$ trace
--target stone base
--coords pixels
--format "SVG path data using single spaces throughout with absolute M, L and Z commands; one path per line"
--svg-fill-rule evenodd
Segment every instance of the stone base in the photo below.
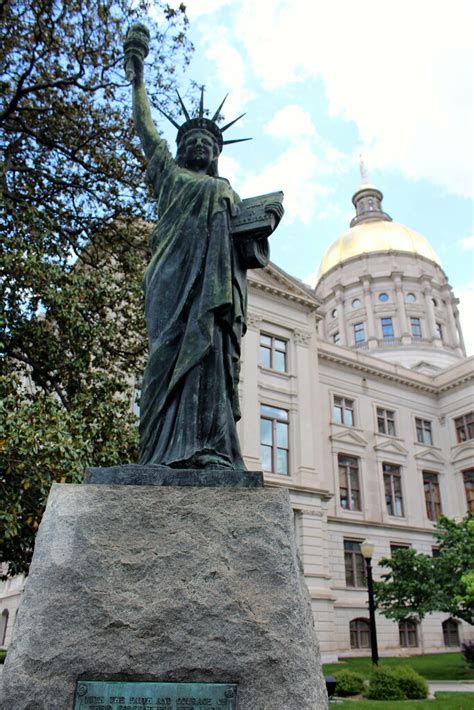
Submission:
M 146 485 L 169 486 L 216 487 L 241 487 L 248 488 L 263 487 L 263 475 L 261 471 L 255 471 L 224 469 L 177 469 L 163 466 L 132 464 L 124 464 L 110 467 L 91 467 L 86 469 L 84 482 L 88 484 L 117 485 Z
M 238 683 L 240 710 L 321 710 L 328 707 L 309 599 L 296 548 L 288 492 L 281 489 L 207 488 L 54 484 L 38 535 L 34 556 L 4 670 L 2 707 L 6 710 L 72 710 L 76 680 L 124 680 Z

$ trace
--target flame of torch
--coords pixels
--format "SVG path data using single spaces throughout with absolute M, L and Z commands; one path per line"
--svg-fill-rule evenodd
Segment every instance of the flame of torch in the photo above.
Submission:
M 149 50 L 150 33 L 147 27 L 141 23 L 136 23 L 129 28 L 124 43 L 125 65 L 125 73 L 128 81 L 133 82 L 135 75 L 133 61 L 133 57 L 137 56 L 144 60 L 148 54 Z

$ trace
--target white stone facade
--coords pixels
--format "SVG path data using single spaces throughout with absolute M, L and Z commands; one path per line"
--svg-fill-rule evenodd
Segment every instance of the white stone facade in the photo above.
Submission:
M 301 553 L 323 654 L 328 658 L 344 655 L 368 655 L 369 648 L 351 648 L 350 621 L 368 618 L 366 587 L 346 585 L 344 541 L 362 542 L 367 537 L 375 543 L 374 576 L 381 574 L 376 561 L 390 554 L 390 545 L 408 545 L 432 555 L 434 522 L 428 517 L 423 474 L 435 474 L 443 514 L 460 520 L 468 509 L 463 473 L 474 466 L 474 440 L 457 443 L 454 419 L 473 410 L 474 397 L 474 358 L 465 358 L 461 347 L 457 327 L 450 331 L 449 343 L 417 342 L 407 334 L 406 359 L 400 341 L 389 344 L 390 358 L 385 359 L 385 349 L 346 346 L 329 342 L 331 331 L 326 331 L 328 311 L 335 309 L 336 283 L 324 284 L 328 293 L 314 292 L 272 265 L 265 270 L 249 274 L 249 330 L 244 340 L 241 392 L 244 407 L 240 433 L 246 462 L 249 468 L 260 467 L 258 418 L 261 404 L 284 409 L 289 413 L 289 475 L 265 472 L 266 485 L 284 485 L 290 490 Z M 433 614 L 416 628 L 416 646 L 401 646 L 398 624 L 377 615 L 379 652 L 389 655 L 453 650 L 459 646 L 445 645 L 442 625 L 449 615 Z M 358 461 L 360 510 L 351 510 L 341 505 L 338 455 L 346 455 Z M 403 268 L 403 289 L 422 295 L 422 279 L 410 274 L 410 268 L 420 271 L 420 263 L 436 275 L 446 295 L 452 292 L 440 267 L 414 255 L 399 254 L 396 258 Z M 367 259 L 374 259 L 374 276 L 369 279 L 372 292 L 388 292 L 393 297 L 393 255 L 376 255 L 359 258 L 359 267 L 367 271 Z M 259 363 L 259 339 L 262 334 L 287 341 L 286 373 L 273 370 Z M 402 510 L 388 512 L 385 497 L 383 467 L 386 463 L 399 467 Z M 341 423 L 334 419 L 334 397 L 342 398 L 352 404 L 351 423 Z M 377 413 L 389 411 L 393 422 L 390 433 L 379 433 Z M 458 623 L 459 643 L 473 635 L 472 626 Z M 364 283 L 358 278 L 358 286 L 346 298 L 363 298 Z M 344 287 L 344 264 L 329 274 L 331 281 L 337 272 Z M 417 420 L 427 428 L 419 433 L 425 441 L 418 441 Z M 357 271 L 356 260 L 352 260 L 347 270 Z M 376 272 L 384 264 L 388 276 Z M 370 305 L 378 318 L 377 306 Z M 434 292 L 439 297 L 437 280 Z M 425 323 L 425 314 L 417 310 Z

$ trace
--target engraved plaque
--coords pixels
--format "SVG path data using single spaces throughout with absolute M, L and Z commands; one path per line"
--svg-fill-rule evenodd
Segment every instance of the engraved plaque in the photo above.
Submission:
M 98 681 L 82 680 L 76 683 L 74 710 L 237 710 L 237 684 L 229 683 L 186 683 L 152 682 Z

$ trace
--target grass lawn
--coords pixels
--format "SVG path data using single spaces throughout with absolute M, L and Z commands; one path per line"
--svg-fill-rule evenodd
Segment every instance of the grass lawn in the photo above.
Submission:
M 392 710 L 393 707 L 397 710 L 473 710 L 474 706 L 474 694 L 470 693 L 452 693 L 438 692 L 435 700 L 413 700 L 399 701 L 347 700 L 340 704 L 329 705 L 336 710 Z
M 394 666 L 408 665 L 428 680 L 474 680 L 474 672 L 467 669 L 462 653 L 443 653 L 429 655 L 405 657 L 386 657 L 379 659 L 379 665 Z M 344 658 L 340 663 L 323 665 L 324 675 L 331 675 L 339 670 L 347 669 L 361 673 L 366 678 L 370 677 L 372 666 L 370 657 Z M 474 702 L 469 709 L 473 710 Z

